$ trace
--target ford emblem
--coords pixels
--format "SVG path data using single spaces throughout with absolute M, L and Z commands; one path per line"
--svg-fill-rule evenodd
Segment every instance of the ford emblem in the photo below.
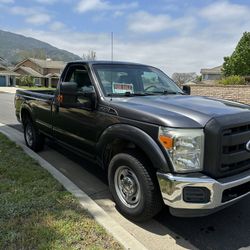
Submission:
M 250 152 L 250 140 L 249 140 L 246 145 L 246 150 Z

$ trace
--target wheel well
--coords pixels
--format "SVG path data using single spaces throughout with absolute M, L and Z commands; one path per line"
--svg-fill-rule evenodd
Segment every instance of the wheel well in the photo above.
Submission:
M 123 139 L 118 138 L 107 144 L 104 151 L 103 158 L 103 165 L 105 170 L 107 170 L 110 162 L 113 157 L 114 156 L 119 153 L 129 150 L 133 150 L 140 154 L 141 155 L 146 158 L 147 163 L 152 163 L 148 156 L 146 154 L 139 146 L 132 142 L 124 139 Z
M 30 112 L 26 109 L 22 109 L 21 114 L 21 119 L 23 126 L 29 118 L 30 120 L 31 118 Z

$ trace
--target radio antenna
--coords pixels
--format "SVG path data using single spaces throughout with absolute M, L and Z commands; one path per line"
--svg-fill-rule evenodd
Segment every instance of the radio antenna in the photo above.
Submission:
M 111 60 L 113 63 L 113 32 L 111 32 Z
M 113 93 L 113 86 L 112 88 L 113 84 L 113 73 L 111 70 L 111 90 L 110 97 L 110 101 L 112 101 Z M 111 32 L 111 61 L 113 64 L 113 32 Z

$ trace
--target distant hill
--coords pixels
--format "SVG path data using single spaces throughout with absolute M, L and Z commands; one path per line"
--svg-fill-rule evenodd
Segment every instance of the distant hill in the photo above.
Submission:
M 80 57 L 74 54 L 64 50 L 59 49 L 49 44 L 33 38 L 27 37 L 13 33 L 0 30 L 0 57 L 4 58 L 10 63 L 15 64 L 20 61 L 27 57 L 33 57 L 42 59 L 49 58 L 56 60 L 61 60 L 66 62 L 81 59 Z

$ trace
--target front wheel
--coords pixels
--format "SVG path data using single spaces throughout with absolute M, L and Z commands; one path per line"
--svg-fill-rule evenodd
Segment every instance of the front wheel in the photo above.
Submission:
M 34 126 L 33 122 L 29 119 L 27 119 L 24 124 L 24 135 L 25 141 L 27 146 L 36 152 L 37 152 L 43 149 L 44 143 L 44 136 L 39 133 L 39 132 Z
M 151 218 L 159 212 L 162 206 L 162 200 L 156 178 L 153 173 L 149 171 L 144 157 L 131 152 L 126 153 L 120 153 L 114 156 L 111 161 L 109 167 L 108 175 L 109 179 L 109 184 L 110 190 L 115 201 L 118 209 L 124 216 L 132 220 L 137 221 L 143 221 L 147 220 Z

